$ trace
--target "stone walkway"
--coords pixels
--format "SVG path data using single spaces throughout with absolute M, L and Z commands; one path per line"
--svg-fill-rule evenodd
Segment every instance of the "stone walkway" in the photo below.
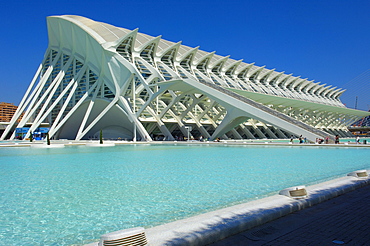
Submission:
M 293 213 L 268 223 L 256 227 L 212 244 L 210 246 L 258 246 L 262 245 L 266 246 L 297 245 L 301 246 L 310 245 L 357 245 L 370 245 L 370 185 L 366 186 L 306 209 Z

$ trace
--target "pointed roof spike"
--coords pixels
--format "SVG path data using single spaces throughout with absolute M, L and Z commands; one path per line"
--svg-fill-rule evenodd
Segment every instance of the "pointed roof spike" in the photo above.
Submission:
M 107 42 L 103 44 L 103 47 L 107 49 L 111 48 L 115 49 L 125 40 L 130 37 L 133 37 L 135 40 L 135 38 L 137 34 L 139 29 L 137 28 L 135 29 L 118 39 L 113 42 Z M 133 48 L 134 44 L 132 44 L 131 51 Z M 133 41 L 134 43 L 134 40 Z
M 153 43 L 155 43 L 156 44 L 155 51 L 157 48 L 159 40 L 160 42 L 161 36 L 158 36 L 150 40 L 148 40 L 148 41 L 144 43 L 140 46 L 136 48 L 135 49 L 136 52 L 141 53 L 145 48 Z
M 166 54 L 169 50 L 174 49 L 178 49 L 180 46 L 182 42 L 183 41 L 178 41 L 180 42 L 175 43 L 172 45 L 161 51 L 156 54 L 157 57 L 161 57 Z
M 180 62 L 190 55 L 192 53 L 196 53 L 200 46 L 198 46 L 189 50 L 179 57 L 175 57 L 177 58 L 175 60 L 179 62 Z M 191 58 L 194 59 L 194 58 L 195 57 Z
M 193 61 L 192 65 L 196 66 L 200 64 L 206 59 L 213 56 L 215 53 L 215 51 L 214 51 L 212 52 L 211 52 L 199 58 L 198 60 L 194 61 Z M 207 63 L 211 62 L 210 61 L 210 58 L 209 61 Z
M 235 70 L 238 65 L 242 62 L 242 59 L 234 62 L 233 62 L 226 67 L 225 70 L 226 71 L 233 67 L 235 67 L 234 70 Z

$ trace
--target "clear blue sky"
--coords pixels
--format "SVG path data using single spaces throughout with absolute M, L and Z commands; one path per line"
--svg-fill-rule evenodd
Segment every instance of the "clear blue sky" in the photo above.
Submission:
M 341 99 L 349 107 L 354 108 L 357 95 L 358 98 L 358 109 L 369 110 L 370 104 L 370 1 L 366 0 L 298 0 L 268 0 L 264 1 L 236 0 L 221 1 L 215 0 L 180 1 L 148 0 L 117 0 L 96 1 L 92 0 L 66 1 L 61 0 L 57 1 L 3 1 L 0 10 L 1 21 L 0 26 L 1 37 L 0 42 L 0 101 L 9 102 L 18 105 L 44 55 L 48 43 L 47 34 L 46 17 L 52 15 L 74 14 L 83 16 L 117 26 L 132 29 L 139 28 L 140 32 L 155 36 L 161 35 L 165 39 L 176 42 L 182 40 L 183 44 L 193 47 L 197 46 L 206 51 L 215 51 L 220 55 L 229 55 L 234 59 L 243 59 L 247 62 L 288 73 L 342 88 L 347 89 Z

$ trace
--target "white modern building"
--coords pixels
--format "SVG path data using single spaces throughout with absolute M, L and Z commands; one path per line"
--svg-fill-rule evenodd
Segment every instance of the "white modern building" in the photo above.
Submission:
M 97 136 L 101 129 L 105 138 L 151 141 L 156 138 L 170 140 L 187 137 L 194 138 L 224 139 L 287 138 L 302 135 L 311 141 L 333 135 L 352 136 L 346 127 L 359 119 L 368 115 L 368 112 L 346 108 L 339 99 L 344 90 L 262 67 L 203 51 L 197 47 L 193 48 L 145 34 L 99 22 L 79 16 L 64 15 L 47 17 L 49 43 L 44 59 L 37 70 L 13 118 L 0 139 L 20 137 L 26 138 L 42 126 L 48 126 L 49 136 L 58 139 L 88 139 Z M 16 120 L 25 112 L 18 124 Z M 16 133 L 23 132 L 19 137 Z

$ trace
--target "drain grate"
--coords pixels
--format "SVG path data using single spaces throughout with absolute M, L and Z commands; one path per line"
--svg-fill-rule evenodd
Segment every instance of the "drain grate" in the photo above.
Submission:
M 252 231 L 244 235 L 249 239 L 255 241 L 259 241 L 264 239 L 264 237 L 271 235 L 279 231 L 280 230 L 272 226 L 268 226 L 257 230 Z

